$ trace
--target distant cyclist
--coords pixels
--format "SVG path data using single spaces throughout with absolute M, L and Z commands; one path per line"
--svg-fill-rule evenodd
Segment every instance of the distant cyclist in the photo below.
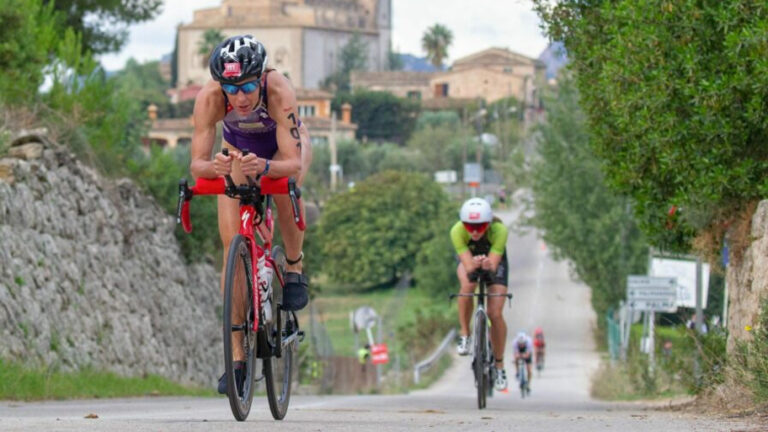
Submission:
M 487 201 L 480 198 L 472 198 L 464 203 L 460 211 L 460 220 L 451 228 L 450 235 L 458 257 L 457 275 L 460 283 L 460 294 L 472 294 L 477 286 L 477 279 L 481 270 L 488 272 L 492 277 L 488 289 L 488 294 L 503 294 L 507 292 L 508 269 L 507 258 L 505 249 L 508 235 L 508 230 L 501 220 L 493 216 L 491 208 Z M 487 310 L 491 325 L 491 342 L 497 371 L 495 385 L 496 389 L 500 391 L 507 388 L 507 379 L 503 361 L 507 330 L 502 314 L 505 297 L 489 297 L 487 301 Z M 460 330 L 460 338 L 457 349 L 459 355 L 469 355 L 469 324 L 472 316 L 473 302 L 472 297 L 459 297 L 458 302 Z
M 516 375 L 519 380 L 520 373 L 518 365 L 518 359 L 523 359 L 526 365 L 527 375 L 528 378 L 526 391 L 530 394 L 530 383 L 532 379 L 531 366 L 533 354 L 533 344 L 532 340 L 524 331 L 520 331 L 515 340 L 515 344 L 514 348 L 515 358 Z
M 539 370 L 543 368 L 545 357 L 545 342 L 544 335 L 543 331 L 541 327 L 537 327 L 534 331 L 533 341 L 535 352 L 535 359 L 537 367 Z

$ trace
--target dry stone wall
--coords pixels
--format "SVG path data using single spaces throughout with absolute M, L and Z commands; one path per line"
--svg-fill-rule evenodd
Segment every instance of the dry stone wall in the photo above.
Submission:
M 744 340 L 749 339 L 751 334 L 745 329 L 758 323 L 760 300 L 768 298 L 768 200 L 761 202 L 752 218 L 751 231 L 752 242 L 739 262 L 732 260 L 727 272 L 727 280 L 729 291 L 728 327 L 729 333 L 728 349 L 731 350 L 734 346 L 736 340 Z
M 0 159 L 0 358 L 20 360 L 31 365 L 72 370 L 88 367 L 112 371 L 127 376 L 157 374 L 182 383 L 212 385 L 221 371 L 221 346 L 219 285 L 218 272 L 209 264 L 185 265 L 174 235 L 174 220 L 129 180 L 109 181 L 78 161 L 66 150 L 49 142 L 38 132 L 18 138 L 5 157 Z

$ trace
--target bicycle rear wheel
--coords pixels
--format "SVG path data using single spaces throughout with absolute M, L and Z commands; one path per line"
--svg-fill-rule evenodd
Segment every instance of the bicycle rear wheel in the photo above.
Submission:
M 293 380 L 293 369 L 297 349 L 299 325 L 295 313 L 281 310 L 279 306 L 282 302 L 283 289 L 278 277 L 273 277 L 271 302 L 273 321 L 264 325 L 268 344 L 272 348 L 273 354 L 263 359 L 268 401 L 273 418 L 281 421 L 287 413 Z M 276 266 L 275 271 L 284 276 L 286 263 L 285 252 L 279 247 L 274 247 L 272 253 Z M 276 355 L 276 350 L 280 346 L 280 354 Z
M 473 340 L 474 359 L 473 364 L 478 400 L 478 408 L 481 409 L 485 408 L 486 404 L 487 389 L 488 383 L 488 369 L 486 363 L 487 354 L 486 329 L 486 315 L 484 309 L 478 309 L 475 313 L 474 317 Z
M 225 285 L 223 315 L 223 331 L 225 371 L 227 386 L 227 393 L 234 417 L 239 421 L 244 421 L 248 415 L 252 404 L 254 366 L 256 362 L 255 350 L 256 344 L 256 334 L 253 330 L 253 310 L 252 263 L 246 239 L 238 234 L 233 239 L 230 245 L 225 273 Z M 245 363 L 236 365 L 236 361 Z

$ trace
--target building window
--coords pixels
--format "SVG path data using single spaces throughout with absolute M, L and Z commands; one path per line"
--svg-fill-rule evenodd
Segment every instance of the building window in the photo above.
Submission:
M 419 91 L 408 91 L 407 94 L 407 98 L 410 99 L 417 100 L 421 100 L 421 92 Z
M 315 106 L 313 105 L 299 105 L 298 110 L 299 117 L 311 117 L 315 116 Z
M 310 139 L 313 146 L 317 147 L 328 146 L 328 137 L 324 136 L 322 136 L 312 135 Z
M 511 73 L 513 72 L 513 68 L 511 67 L 504 67 L 503 72 L 506 73 Z

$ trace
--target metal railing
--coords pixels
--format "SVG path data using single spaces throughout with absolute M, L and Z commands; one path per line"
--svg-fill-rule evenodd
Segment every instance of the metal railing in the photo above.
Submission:
M 426 359 L 414 366 L 414 383 L 417 384 L 420 382 L 420 377 L 422 370 L 425 370 L 431 367 L 445 352 L 447 348 L 456 335 L 456 329 L 451 329 L 449 333 L 444 338 L 436 350 Z

